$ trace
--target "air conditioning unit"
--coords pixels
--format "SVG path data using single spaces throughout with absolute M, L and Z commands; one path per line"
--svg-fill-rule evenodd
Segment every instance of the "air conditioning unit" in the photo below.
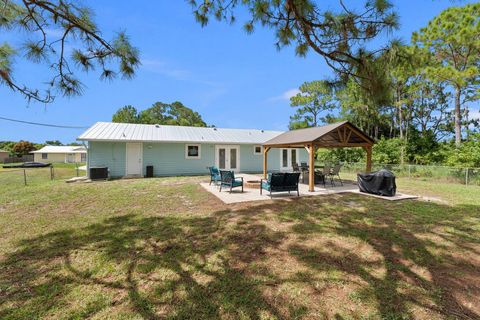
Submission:
M 149 178 L 153 177 L 154 171 L 154 169 L 152 165 L 148 165 L 147 167 L 146 165 L 146 173 L 145 177 Z
M 90 167 L 89 170 L 89 178 L 92 180 L 104 180 L 108 179 L 108 167 Z

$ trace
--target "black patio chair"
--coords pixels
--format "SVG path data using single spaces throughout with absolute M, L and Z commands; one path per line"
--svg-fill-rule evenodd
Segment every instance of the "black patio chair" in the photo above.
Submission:
M 220 182 L 220 192 L 222 191 L 222 187 L 227 187 L 230 189 L 230 193 L 231 193 L 233 188 L 237 187 L 241 187 L 243 193 L 243 177 L 237 178 L 235 178 L 234 173 L 235 172 L 231 171 L 220 170 L 221 181 Z
M 210 175 L 210 181 L 209 185 L 213 184 L 212 183 L 213 181 L 214 185 L 217 185 L 221 180 L 221 178 L 220 173 L 218 168 L 214 166 L 209 166 L 211 167 L 206 167 L 209 169 Z
M 315 174 L 316 182 L 320 180 L 323 184 L 324 187 L 326 187 L 326 180 L 329 176 L 331 172 L 331 167 L 329 164 L 325 164 L 322 169 L 320 172 L 320 170 L 315 172 Z M 333 184 L 332 185 L 333 187 Z
M 293 164 L 292 162 L 292 166 L 293 172 L 300 172 L 300 168 L 298 164 L 299 163 L 294 162 Z
M 305 176 L 308 175 L 309 169 L 307 162 L 301 162 L 300 167 L 300 171 L 302 175 L 302 183 L 305 183 Z

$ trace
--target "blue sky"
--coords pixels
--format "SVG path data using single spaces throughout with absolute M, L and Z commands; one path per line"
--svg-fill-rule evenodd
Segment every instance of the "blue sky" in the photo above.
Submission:
M 166 102 L 180 101 L 201 114 L 207 123 L 220 127 L 286 130 L 294 109 L 289 106 L 289 97 L 302 82 L 331 77 L 331 72 L 319 56 L 312 52 L 305 59 L 294 56 L 293 48 L 286 48 L 280 51 L 275 50 L 273 31 L 259 27 L 251 36 L 242 31 L 242 16 L 234 26 L 214 21 L 204 28 L 194 21 L 191 7 L 183 0 L 135 1 L 135 7 L 128 1 L 82 1 L 96 12 L 96 21 L 107 39 L 116 31 L 126 30 L 133 44 L 140 49 L 142 64 L 133 80 L 100 81 L 96 72 L 80 75 L 86 87 L 83 96 L 66 99 L 59 97 L 51 104 L 27 103 L 21 96 L 4 87 L 0 87 L 0 116 L 30 121 L 77 126 L 89 126 L 98 121 L 110 121 L 112 115 L 118 108 L 129 104 L 141 109 L 147 108 L 157 101 Z M 429 20 L 449 6 L 463 4 L 468 1 L 434 0 L 398 0 L 393 2 L 400 16 L 401 29 L 391 35 L 408 42 L 412 32 L 426 25 Z M 84 130 L 48 128 L 8 122 L 0 120 L 0 140 L 18 140 L 22 139 L 38 142 L 57 139 L 65 143 L 73 141 Z M 43 66 L 35 65 L 18 58 L 14 67 L 16 78 L 27 84 L 36 84 L 48 80 L 48 70 Z M 11 33 L 0 35 L 0 43 L 7 41 L 18 43 L 26 35 Z M 326 5 L 335 8 L 337 0 L 329 0 Z

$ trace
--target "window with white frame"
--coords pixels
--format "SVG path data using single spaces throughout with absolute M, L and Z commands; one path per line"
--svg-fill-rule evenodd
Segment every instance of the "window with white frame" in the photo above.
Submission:
M 48 159 L 48 153 L 42 153 L 41 156 L 42 159 Z
M 87 154 L 85 153 L 81 153 L 81 162 L 86 162 L 87 158 Z
M 262 154 L 262 146 L 260 145 L 255 145 L 254 148 L 254 153 L 255 155 L 259 155 Z
M 185 158 L 188 159 L 200 159 L 201 157 L 201 146 L 198 144 L 186 144 L 185 149 Z

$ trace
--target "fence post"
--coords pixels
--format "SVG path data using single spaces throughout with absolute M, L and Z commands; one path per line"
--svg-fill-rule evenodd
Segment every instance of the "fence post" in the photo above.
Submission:
M 465 180 L 465 185 L 468 186 L 469 171 L 468 167 L 467 169 L 466 167 Z
M 76 169 L 76 175 L 78 178 L 79 174 L 79 170 L 78 163 L 75 163 Z
M 50 166 L 50 170 L 51 180 L 53 180 L 53 168 L 54 167 Z
M 24 184 L 26 187 L 27 183 L 26 170 L 26 169 L 23 170 L 24 176 Z
M 408 176 L 410 179 L 411 175 L 411 166 L 409 163 L 408 168 Z

